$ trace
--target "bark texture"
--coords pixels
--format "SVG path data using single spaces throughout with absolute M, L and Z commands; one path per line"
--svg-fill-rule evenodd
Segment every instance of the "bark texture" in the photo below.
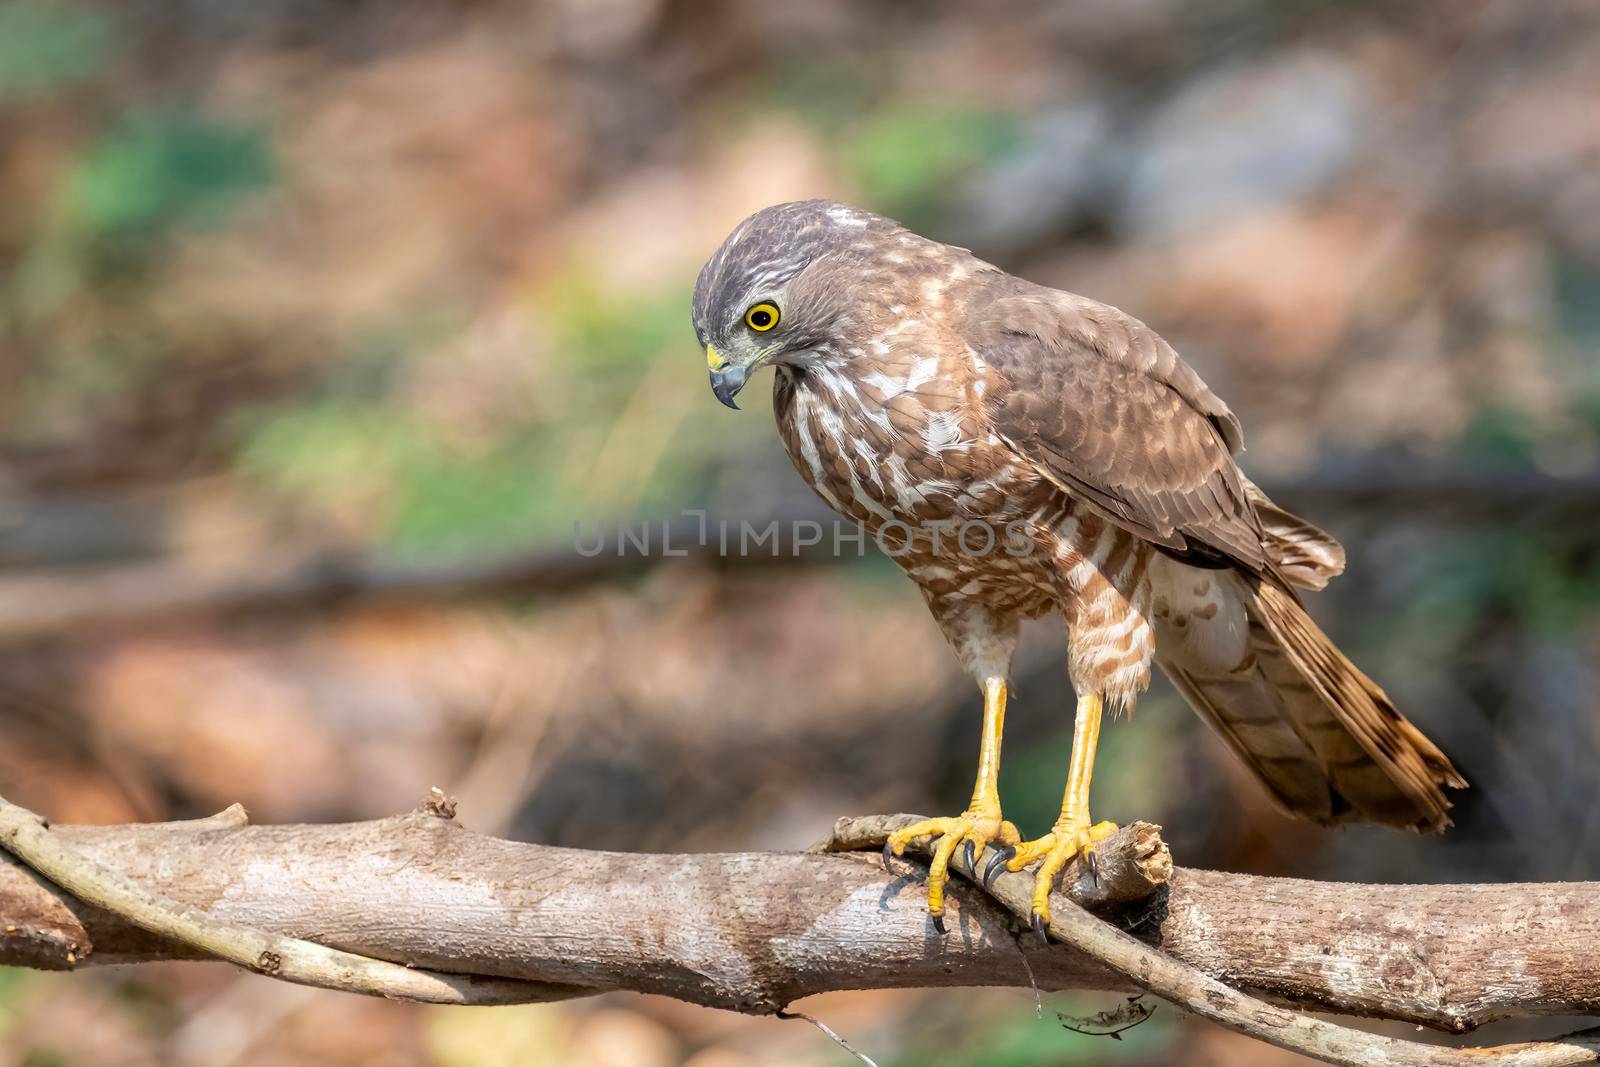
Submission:
M 947 936 L 936 935 L 924 912 L 921 865 L 902 864 L 890 875 L 876 855 L 804 853 L 633 855 L 520 844 L 478 835 L 435 813 L 346 825 L 237 827 L 212 823 L 56 828 L 65 843 L 158 894 L 227 922 L 435 971 L 525 979 L 594 991 L 627 988 L 745 1012 L 773 1012 L 800 997 L 833 989 L 971 985 L 1027 986 L 1029 968 L 1041 988 L 1127 989 L 1128 981 L 1070 949 L 1018 936 L 1014 919 L 976 886 L 952 880 Z M 1295 1006 L 1409 1021 L 1457 1032 L 1510 1016 L 1600 1014 L 1600 886 L 1582 883 L 1464 886 L 1384 886 L 1310 882 L 1180 869 L 1149 899 L 1101 905 L 1100 915 L 1219 981 Z M 0 964 L 50 968 L 194 957 L 193 953 L 66 896 L 8 857 L 0 857 Z M 1073 899 L 1095 905 L 1070 870 Z

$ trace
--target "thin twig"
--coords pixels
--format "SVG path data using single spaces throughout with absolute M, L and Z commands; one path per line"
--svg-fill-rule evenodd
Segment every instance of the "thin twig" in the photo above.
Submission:
M 1145 989 L 1217 1024 L 1273 1045 L 1330 1063 L 1354 1067 L 1553 1067 L 1600 1062 L 1600 1040 L 1588 1035 L 1557 1043 L 1533 1043 L 1495 1048 L 1449 1049 L 1375 1035 L 1297 1013 L 1253 998 L 1151 948 L 1059 895 L 1052 900 L 1049 934 L 1115 969 Z M 1032 903 L 1013 891 L 1008 905 L 1016 914 L 1025 914 Z
M 853 1047 L 848 1041 L 820 1020 L 806 1013 L 784 1009 L 775 1013 L 777 1018 L 788 1020 L 798 1020 L 808 1022 L 817 1028 L 847 1053 L 870 1067 L 877 1067 L 876 1063 L 866 1055 Z
M 1027 935 L 1018 930 L 1014 939 L 1016 943 L 1020 961 L 1028 980 L 1029 986 L 1033 994 L 1036 1020 L 1043 1020 L 1043 1014 L 1042 995 L 1025 951 L 1022 946 L 1022 938 Z

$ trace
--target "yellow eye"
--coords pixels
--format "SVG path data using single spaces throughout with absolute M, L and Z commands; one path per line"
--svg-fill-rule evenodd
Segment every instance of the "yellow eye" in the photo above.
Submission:
M 747 311 L 744 318 L 745 324 L 755 331 L 764 332 L 771 330 L 778 324 L 781 312 L 774 304 L 763 302 L 752 306 Z

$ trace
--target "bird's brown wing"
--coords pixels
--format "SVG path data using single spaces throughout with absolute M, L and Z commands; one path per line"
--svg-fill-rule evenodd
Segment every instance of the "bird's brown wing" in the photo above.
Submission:
M 1289 812 L 1322 822 L 1365 820 L 1418 829 L 1443 829 L 1449 804 L 1442 787 L 1466 785 L 1447 758 L 1393 707 L 1381 689 L 1350 662 L 1303 612 L 1290 586 L 1318 587 L 1343 567 L 1343 552 L 1329 536 L 1277 508 L 1241 475 L 1232 457 L 1241 442 L 1237 419 L 1152 330 L 1117 310 L 1067 294 L 1006 280 L 1008 290 L 973 307 L 968 323 L 971 346 L 1004 380 L 984 397 L 995 432 L 1053 483 L 1100 508 L 1112 520 L 1186 562 L 1237 568 L 1240 606 L 1215 617 L 1248 619 L 1251 647 L 1219 660 L 1205 641 L 1181 640 L 1158 623 L 1157 658 L 1196 710 L 1218 730 Z M 1194 586 L 1192 573 L 1180 567 L 1166 598 L 1173 605 Z
M 1007 279 L 1000 293 L 977 293 L 968 309 L 968 334 L 974 351 L 1004 380 L 984 398 L 995 433 L 1059 487 L 1093 504 L 1111 520 L 1178 557 L 1199 564 L 1236 564 L 1257 575 L 1270 570 L 1261 525 L 1233 457 L 1242 439 L 1237 418 L 1154 331 L 1116 309 L 1080 297 Z

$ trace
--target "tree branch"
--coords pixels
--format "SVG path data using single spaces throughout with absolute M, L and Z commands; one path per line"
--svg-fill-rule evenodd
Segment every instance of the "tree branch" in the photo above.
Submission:
M 600 583 L 627 579 L 685 555 L 722 569 L 829 562 L 826 544 L 803 546 L 791 543 L 793 523 L 834 521 L 820 501 L 810 499 L 748 521 L 759 530 L 775 524 L 782 532 L 781 556 L 775 543 L 759 552 L 716 554 L 717 530 L 706 540 L 704 522 L 694 515 L 666 521 L 606 524 L 599 538 L 591 522 L 582 527 L 583 552 L 573 539 L 539 548 L 463 558 L 422 561 L 398 560 L 345 551 L 305 550 L 259 559 L 246 569 L 208 570 L 174 558 L 108 565 L 89 570 L 50 569 L 8 574 L 0 585 L 0 642 L 11 643 L 74 634 L 93 629 L 182 620 L 207 615 L 250 615 L 331 609 L 352 604 L 406 603 L 484 597 L 557 596 L 587 589 Z M 646 550 L 621 536 L 618 525 L 626 525 L 650 547 Z
M 1552 1067 L 1596 1062 L 1600 1035 L 1580 1035 L 1563 1042 L 1533 1043 L 1489 1049 L 1451 1050 L 1372 1034 L 1308 1016 L 1247 995 L 1190 965 L 1147 945 L 1111 923 L 1097 919 L 1075 901 L 1069 904 L 1052 900 L 1049 934 L 1133 981 L 1137 986 L 1214 1022 L 1261 1041 L 1331 1063 L 1365 1067 L 1457 1067 L 1489 1064 L 1498 1067 Z M 1021 921 L 1031 918 L 1032 879 L 1028 872 L 998 875 L 989 891 Z M 876 835 L 884 818 L 864 819 L 871 831 L 842 819 L 834 837 L 851 842 Z M 1126 879 L 1129 868 L 1142 873 L 1141 865 L 1126 863 L 1129 841 L 1103 842 L 1116 857 L 1119 873 Z M 951 867 L 971 879 L 976 874 L 962 856 L 952 858 Z M 1068 886 L 1077 887 L 1073 869 L 1067 870 Z M 885 835 L 901 817 L 889 817 L 891 825 L 881 827 Z M 1118 831 L 1125 836 L 1129 830 L 1149 824 L 1136 824 Z
M 934 933 L 924 910 L 921 876 L 887 875 L 876 856 L 819 854 L 629 855 L 523 845 L 480 836 L 453 824 L 438 808 L 392 819 L 337 826 L 249 827 L 226 818 L 176 824 L 35 831 L 93 864 L 141 898 L 220 926 L 278 937 L 434 972 L 447 985 L 459 975 L 549 985 L 521 992 L 554 996 L 626 988 L 744 1012 L 775 1013 L 797 998 L 832 989 L 956 985 L 1027 985 L 1030 971 L 1042 989 L 1152 989 L 1198 1012 L 1304 1050 L 1352 1034 L 1360 1049 L 1327 1045 L 1320 1054 L 1334 1062 L 1554 1064 L 1596 1062 L 1593 1038 L 1492 1050 L 1437 1049 L 1360 1034 L 1252 1000 L 1239 989 L 1298 1007 L 1399 1019 L 1457 1031 L 1510 1016 L 1600 1013 L 1600 967 L 1589 950 L 1600 930 L 1600 887 L 1589 885 L 1390 887 L 1316 883 L 1177 869 L 1154 897 L 1129 902 L 1119 897 L 1129 877 L 1159 886 L 1167 860 L 1153 828 L 1128 827 L 1102 846 L 1107 872 L 1099 890 L 1069 869 L 1052 930 L 1089 953 L 1017 937 L 1017 923 L 998 904 L 1025 909 L 1026 875 L 1000 875 L 993 899 L 964 881 L 951 884 L 947 937 Z M 206 955 L 59 891 L 17 862 L 0 862 L 0 963 L 52 968 Z M 893 821 L 841 822 L 833 846 L 870 845 Z M 1072 906 L 1074 898 L 1099 908 L 1106 923 Z
M 562 999 L 582 992 L 574 987 L 478 976 L 435 973 L 333 949 L 301 939 L 229 924 L 142 888 L 61 842 L 38 816 L 0 797 L 0 845 L 77 899 L 112 913 L 145 931 L 256 972 L 298 984 L 360 992 L 392 998 L 450 1004 L 507 1004 Z M 193 832 L 244 824 L 242 807 L 235 805 L 216 816 L 188 824 Z M 436 814 L 430 806 L 423 807 L 424 814 Z

